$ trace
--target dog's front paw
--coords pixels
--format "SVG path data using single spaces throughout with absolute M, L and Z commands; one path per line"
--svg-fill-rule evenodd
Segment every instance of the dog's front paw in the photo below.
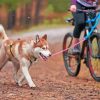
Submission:
M 37 88 L 35 87 L 29 87 L 33 90 L 35 90 Z
M 35 89 L 36 87 L 36 85 L 35 84 L 31 84 L 30 87 L 31 89 Z

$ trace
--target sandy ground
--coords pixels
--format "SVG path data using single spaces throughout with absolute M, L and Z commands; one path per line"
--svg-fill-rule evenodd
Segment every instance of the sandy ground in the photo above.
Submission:
M 11 63 L 9 63 L 1 70 L 0 75 L 0 100 L 100 100 L 100 83 L 95 82 L 91 77 L 88 69 L 82 63 L 81 71 L 80 69 L 80 74 L 76 77 L 72 77 L 68 75 L 64 66 L 62 55 L 63 54 L 59 54 L 50 58 L 46 61 L 42 61 L 41 59 L 38 60 L 40 61 L 35 64 L 34 63 L 30 69 L 30 73 L 32 77 L 33 80 L 37 86 L 34 90 L 30 89 L 26 82 L 24 83 L 22 87 L 17 86 L 14 81 L 12 71 L 13 71 L 13 67 Z M 57 41 L 55 42 L 50 44 L 50 48 L 52 52 L 52 53 L 56 53 L 56 52 L 61 50 L 62 46 L 62 41 Z

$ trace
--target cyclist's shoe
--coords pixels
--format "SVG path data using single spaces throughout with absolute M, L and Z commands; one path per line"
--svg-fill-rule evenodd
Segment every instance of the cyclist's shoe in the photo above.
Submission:
M 81 50 L 80 49 L 80 45 L 78 45 L 68 50 L 68 53 L 72 55 L 76 55 L 80 54 Z

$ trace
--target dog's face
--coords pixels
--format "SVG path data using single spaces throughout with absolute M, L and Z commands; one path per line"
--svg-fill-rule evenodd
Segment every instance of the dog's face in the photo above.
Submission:
M 40 57 L 45 60 L 49 57 L 51 56 L 51 52 L 50 52 L 47 40 L 47 35 L 45 35 L 41 38 L 39 38 L 38 34 L 36 37 L 36 42 L 34 50 L 34 55 L 36 58 Z

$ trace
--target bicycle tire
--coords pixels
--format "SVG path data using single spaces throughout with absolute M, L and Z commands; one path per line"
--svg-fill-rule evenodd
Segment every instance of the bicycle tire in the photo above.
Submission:
M 76 61 L 76 65 L 72 67 L 76 67 L 75 68 L 73 71 L 71 64 L 70 66 L 71 60 L 70 61 L 71 57 L 68 53 L 67 47 L 68 48 L 72 47 L 71 46 L 73 37 L 71 33 L 67 33 L 64 37 L 63 42 L 63 50 L 67 50 L 63 52 L 63 58 L 65 67 L 69 75 L 74 77 L 78 75 L 80 70 L 80 62 L 79 64 L 80 60 L 80 56 L 78 55 L 76 59 L 75 57 Z M 71 40 L 68 40 L 69 39 Z
M 90 71 L 91 75 L 95 81 L 96 80 L 97 82 L 100 82 L 100 34 L 99 33 L 94 33 L 93 36 L 90 39 L 91 40 L 91 47 L 90 48 L 88 47 L 88 49 L 87 49 L 87 59 L 88 59 L 87 66 L 88 66 L 89 70 Z M 95 49 L 93 50 L 94 47 Z M 92 51 L 92 54 L 91 51 Z M 94 42 L 95 42 L 95 43 Z M 95 44 L 95 45 L 94 45 Z M 92 49 L 91 48 L 92 48 Z

